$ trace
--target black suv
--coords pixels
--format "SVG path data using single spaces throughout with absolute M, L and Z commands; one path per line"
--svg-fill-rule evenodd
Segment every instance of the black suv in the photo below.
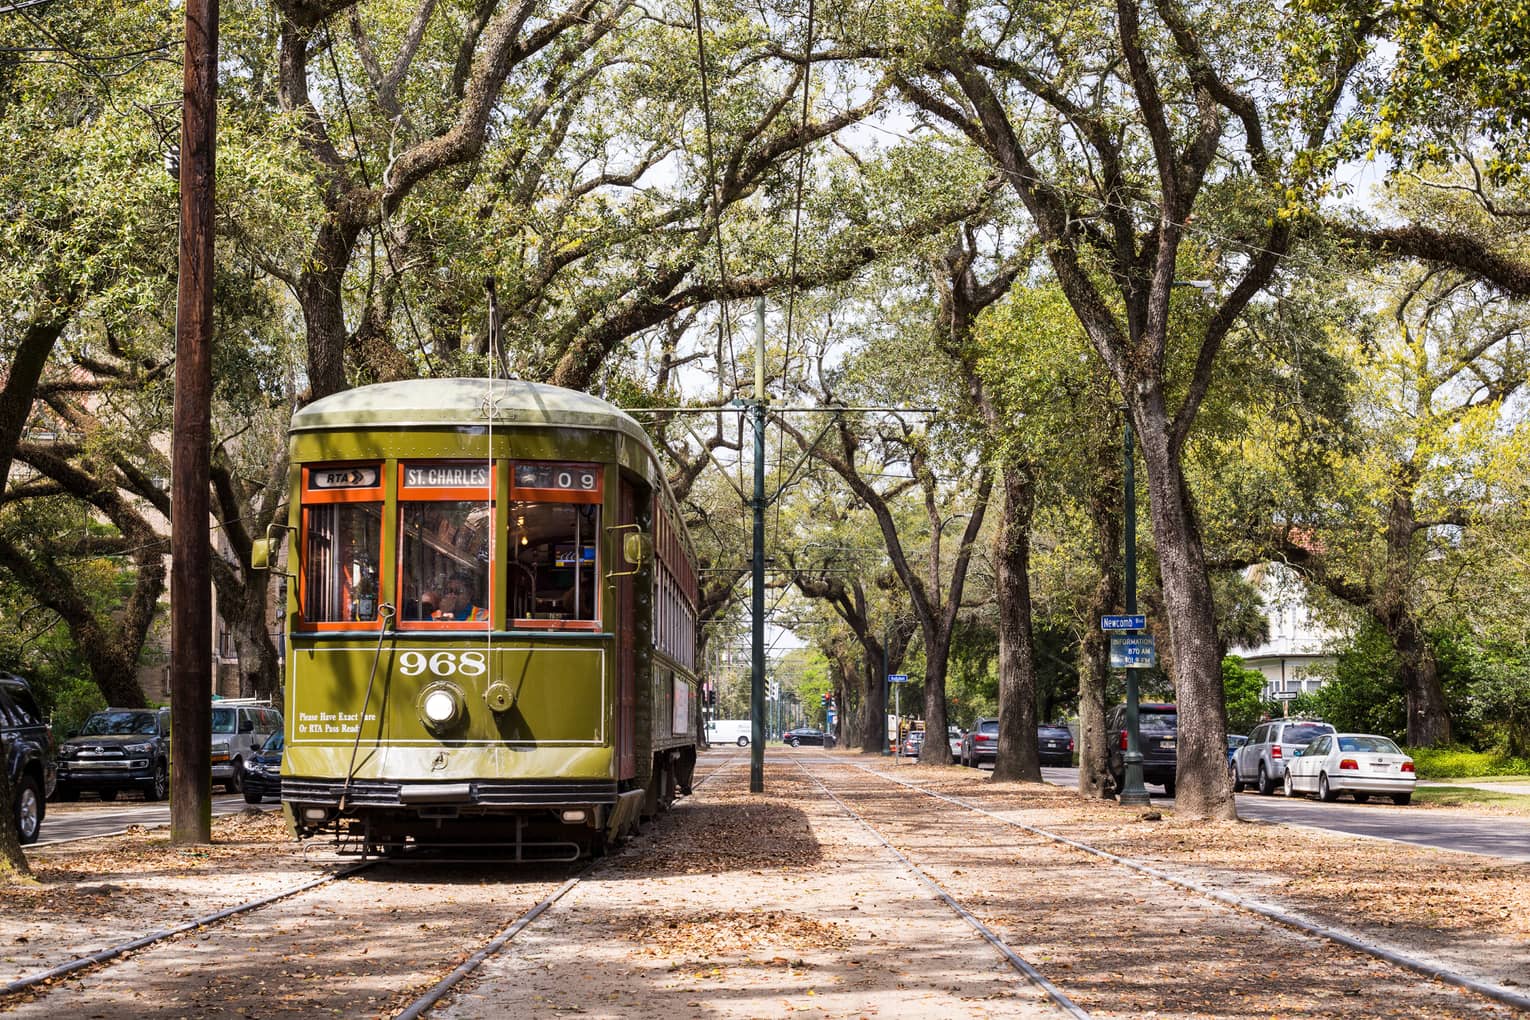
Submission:
M 1142 765 L 1144 782 L 1163 785 L 1166 796 L 1173 798 L 1175 793 L 1177 769 L 1177 706 L 1173 704 L 1143 703 L 1139 705 L 1139 744 L 1143 759 Z M 1125 755 L 1127 747 L 1126 720 L 1126 705 L 1120 705 L 1112 709 L 1106 720 L 1106 731 L 1109 750 L 1108 768 L 1118 793 L 1124 788 Z
M 141 789 L 146 800 L 159 801 L 168 795 L 170 730 L 169 709 L 108 709 L 92 715 L 87 719 L 79 734 L 63 742 L 59 749 L 57 798 L 66 801 L 77 800 L 82 791 L 96 791 L 103 800 L 112 800 L 124 789 Z
M 52 735 L 25 680 L 12 674 L 0 673 L 0 750 L 5 756 L 12 791 L 13 817 L 21 844 L 31 844 L 37 840 L 45 813 L 46 798 L 53 791 L 55 776 Z

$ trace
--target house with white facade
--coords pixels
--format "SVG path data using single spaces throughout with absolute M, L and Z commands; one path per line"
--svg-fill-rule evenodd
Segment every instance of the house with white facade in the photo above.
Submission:
M 1306 597 L 1305 586 L 1297 572 L 1285 563 L 1269 562 L 1245 569 L 1244 578 L 1259 591 L 1269 628 L 1268 639 L 1258 645 L 1230 648 L 1228 653 L 1242 658 L 1245 668 L 1259 670 L 1267 678 L 1263 697 L 1269 700 L 1289 700 L 1299 694 L 1318 690 L 1324 679 L 1314 673 L 1315 667 L 1332 665 L 1335 657 L 1330 651 L 1349 635 L 1317 620 Z

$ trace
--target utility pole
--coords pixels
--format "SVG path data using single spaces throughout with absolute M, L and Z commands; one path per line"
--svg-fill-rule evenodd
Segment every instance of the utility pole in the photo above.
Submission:
M 1124 780 L 1118 799 L 1122 805 L 1147 806 L 1151 802 L 1144 785 L 1139 726 L 1139 670 L 1126 668 L 1126 716 L 1127 748 L 1123 757 Z M 1136 596 L 1134 442 L 1129 415 L 1124 422 L 1124 523 L 1123 534 L 1126 614 L 1136 614 Z
M 765 733 L 765 710 L 764 677 L 765 670 L 764 631 L 765 600 L 764 593 L 765 521 L 765 374 L 764 357 L 765 301 L 761 297 L 756 305 L 755 366 L 754 398 L 751 407 L 754 443 L 753 499 L 752 604 L 752 663 L 751 714 L 752 724 L 750 792 L 764 793 L 763 768 Z
M 218 0 L 186 0 L 183 82 L 183 118 L 179 180 L 180 204 L 179 259 L 172 459 L 171 674 L 171 839 L 176 845 L 210 842 L 211 637 L 212 633 L 209 552 L 209 491 L 211 352 L 213 320 L 215 144 L 218 31 Z

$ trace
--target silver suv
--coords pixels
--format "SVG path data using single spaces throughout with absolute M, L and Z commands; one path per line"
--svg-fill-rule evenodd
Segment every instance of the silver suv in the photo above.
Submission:
M 1319 736 L 1336 732 L 1333 726 L 1317 719 L 1285 718 L 1259 724 L 1250 734 L 1246 744 L 1234 752 L 1229 765 L 1234 792 L 1240 792 L 1247 786 L 1254 785 L 1261 794 L 1270 795 L 1282 784 L 1287 764 L 1297 752 Z
M 265 702 L 240 699 L 221 699 L 213 702 L 211 715 L 212 729 L 211 770 L 214 783 L 222 783 L 228 792 L 235 793 L 242 789 L 245 760 L 257 754 L 273 733 L 283 731 L 282 714 Z

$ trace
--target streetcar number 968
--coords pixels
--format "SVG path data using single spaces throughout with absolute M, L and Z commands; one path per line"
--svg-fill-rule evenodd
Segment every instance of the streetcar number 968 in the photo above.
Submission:
M 417 651 L 405 651 L 399 656 L 398 663 L 399 672 L 405 676 L 420 676 L 427 672 L 437 677 L 446 677 L 459 674 L 470 677 L 483 676 L 487 671 L 486 653 L 479 651 L 465 651 L 461 652 L 443 651 L 428 653 Z

